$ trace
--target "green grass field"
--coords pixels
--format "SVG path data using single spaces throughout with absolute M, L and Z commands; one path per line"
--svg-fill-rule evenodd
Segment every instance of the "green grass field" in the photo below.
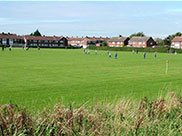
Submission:
M 109 59 L 106 51 L 98 51 L 98 55 L 95 55 L 93 50 L 90 55 L 83 54 L 83 50 L 46 49 L 42 49 L 38 52 L 37 49 L 30 49 L 29 51 L 25 51 L 22 49 L 14 49 L 10 52 L 7 48 L 4 52 L 0 51 L 0 105 L 2 104 L 13 103 L 33 108 L 40 109 L 46 106 L 52 106 L 57 103 L 62 102 L 67 105 L 73 102 L 78 106 L 85 103 L 92 104 L 100 101 L 109 102 L 113 102 L 123 97 L 136 99 L 137 100 L 145 96 L 149 97 L 151 99 L 155 98 L 160 94 L 164 95 L 170 91 L 181 93 L 182 83 L 182 55 L 180 54 L 175 55 L 171 54 L 157 54 L 157 58 L 155 60 L 152 53 L 147 53 L 147 57 L 144 61 L 143 57 L 143 53 L 133 54 L 130 52 L 118 52 L 118 59 L 114 60 L 114 52 L 112 52 L 112 58 Z M 166 65 L 166 59 L 169 59 L 169 68 L 167 76 L 165 73 Z

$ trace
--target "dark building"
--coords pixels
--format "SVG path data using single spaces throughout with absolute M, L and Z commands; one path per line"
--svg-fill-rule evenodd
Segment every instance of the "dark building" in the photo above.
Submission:
M 31 36 L 27 35 L 29 36 L 24 36 L 25 45 L 31 47 L 35 46 L 35 47 L 39 46 L 42 47 L 40 46 L 45 47 L 66 47 L 68 44 L 68 40 L 64 37 L 48 36 Z
M 24 39 L 22 36 L 19 36 L 15 34 L 5 33 L 1 33 L 0 36 L 0 44 L 6 46 L 23 46 L 25 44 Z

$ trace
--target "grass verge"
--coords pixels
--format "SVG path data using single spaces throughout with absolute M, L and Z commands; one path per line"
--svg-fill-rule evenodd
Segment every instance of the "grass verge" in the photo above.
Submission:
M 83 106 L 78 108 L 75 108 L 71 105 L 67 107 L 61 104 L 55 105 L 53 110 L 46 108 L 42 111 L 40 111 L 35 114 L 31 115 L 27 110 L 16 105 L 2 105 L 0 108 L 0 135 L 5 136 L 18 135 L 34 135 L 38 136 L 45 135 L 57 136 L 64 135 L 83 135 L 81 136 L 90 135 L 97 135 L 101 136 L 108 135 L 159 135 L 182 135 L 182 97 L 173 92 L 171 92 L 163 98 L 159 98 L 155 100 L 149 101 L 146 96 L 138 103 L 132 100 L 128 100 L 122 99 L 116 104 L 97 104 L 93 106 L 87 107 Z

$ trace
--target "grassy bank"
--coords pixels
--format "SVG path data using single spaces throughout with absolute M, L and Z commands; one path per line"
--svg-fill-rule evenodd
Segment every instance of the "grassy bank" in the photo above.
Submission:
M 109 135 L 121 136 L 125 136 L 131 135 L 136 136 L 140 136 L 147 135 L 145 136 L 164 135 L 182 135 L 182 98 L 174 92 L 170 92 L 166 97 L 157 99 L 152 101 L 148 100 L 147 97 L 144 98 L 138 103 L 132 100 L 128 100 L 122 99 L 116 104 L 98 104 L 86 108 L 83 106 L 79 108 L 75 108 L 71 105 L 68 107 L 61 104 L 55 105 L 53 111 L 46 107 L 44 110 L 32 115 L 26 111 L 26 109 L 18 107 L 17 105 L 2 105 L 0 108 L 0 135 L 5 136 L 11 136 L 15 135 L 18 136 L 22 135 L 37 136 L 45 135 L 56 136 L 64 135 L 68 136 L 75 135 L 79 135 L 84 136 L 88 135 L 111 136 Z

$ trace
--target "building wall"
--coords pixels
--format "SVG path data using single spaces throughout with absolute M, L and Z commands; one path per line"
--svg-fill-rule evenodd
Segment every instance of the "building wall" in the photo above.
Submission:
M 130 45 L 132 45 L 132 47 L 145 47 L 143 48 L 147 47 L 147 43 L 145 42 L 129 42 Z
M 155 41 L 151 38 L 146 42 L 130 42 L 128 43 L 134 47 L 144 47 L 142 48 L 150 47 L 156 45 Z
M 152 47 L 152 46 L 156 45 L 156 43 L 151 37 L 147 42 L 147 47 Z
M 69 44 L 73 46 L 83 46 L 84 42 L 84 39 L 83 41 L 79 40 L 69 40 L 68 43 Z
M 24 40 L 22 39 L 8 38 L 3 38 L 1 39 L 0 40 L 0 44 L 5 45 L 11 46 L 16 45 L 23 45 L 24 44 Z
M 67 39 L 63 37 L 58 43 L 58 46 L 64 46 L 64 47 L 68 46 L 68 40 Z
M 34 40 L 25 38 L 24 41 L 25 39 L 26 46 L 41 46 L 39 47 L 43 46 L 56 47 L 61 46 L 66 47 L 68 44 L 68 42 L 66 38 L 63 38 L 59 40 Z
M 181 49 L 182 47 L 182 42 L 172 42 L 171 46 L 172 48 L 176 48 Z
M 122 47 L 124 43 L 122 42 L 110 42 L 109 40 L 108 45 L 110 47 Z

